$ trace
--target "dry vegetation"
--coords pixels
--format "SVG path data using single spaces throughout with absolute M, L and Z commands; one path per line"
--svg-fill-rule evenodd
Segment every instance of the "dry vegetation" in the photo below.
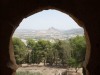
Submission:
M 77 73 L 78 74 L 75 73 L 75 69 L 71 68 L 70 69 L 62 68 L 52 67 L 38 66 L 30 66 L 24 67 L 26 66 L 22 67 L 19 67 L 17 71 L 18 72 L 29 72 L 33 73 L 33 74 L 34 75 L 34 74 L 35 73 L 39 73 L 43 75 L 68 75 L 66 74 L 70 75 L 82 75 L 82 69 L 80 68 Z

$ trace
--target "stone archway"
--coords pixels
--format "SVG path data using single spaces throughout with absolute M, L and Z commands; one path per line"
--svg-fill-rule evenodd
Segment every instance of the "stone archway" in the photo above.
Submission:
M 85 65 L 87 70 L 90 72 L 86 74 L 89 75 L 98 75 L 100 72 L 100 53 L 100 35 L 99 31 L 100 25 L 99 26 L 100 18 L 99 20 L 100 15 L 99 14 L 100 12 L 99 5 L 100 7 L 99 2 L 95 1 L 85 0 L 76 0 L 78 1 L 69 0 L 65 1 L 67 0 L 28 0 L 30 1 L 24 0 L 13 0 L 15 1 L 9 0 L 1 0 L 0 3 L 1 12 L 0 13 L 0 35 L 1 39 L 0 44 L 0 51 L 1 49 L 0 56 L 0 60 L 1 58 L 0 65 L 0 75 L 14 75 L 14 71 L 15 72 L 17 67 L 15 67 L 16 65 L 13 55 L 14 55 L 12 51 L 11 38 L 14 31 L 19 24 L 22 20 L 24 18 L 41 10 L 46 9 L 52 8 L 62 10 L 60 11 L 68 13 L 74 16 L 78 19 L 78 22 L 81 21 L 85 24 L 84 25 L 86 32 L 87 36 L 87 40 L 91 42 L 89 42 L 87 43 L 88 47 L 91 51 L 91 52 L 88 50 L 86 50 L 90 52 L 87 52 L 86 65 Z M 90 43 L 91 45 L 91 50 L 90 47 Z M 89 55 L 90 53 L 90 57 L 89 59 Z
M 84 65 L 83 65 L 88 75 L 88 70 L 87 70 L 86 65 L 88 64 L 88 61 L 90 56 L 90 41 L 89 41 L 89 37 L 88 37 L 87 31 L 86 31 L 85 27 L 82 21 L 78 20 L 77 18 L 70 14 L 69 16 L 73 18 L 73 20 L 75 20 L 79 24 L 80 27 L 82 27 L 84 29 L 84 35 L 86 36 L 86 41 L 88 46 L 86 51 L 86 58 L 85 59 Z M 40 11 L 38 10 L 38 12 L 37 13 L 40 12 L 41 10 L 45 10 L 45 8 L 43 9 L 43 8 L 41 9 Z M 32 13 L 29 14 L 29 16 L 34 14 L 34 13 L 32 14 Z M 16 26 L 14 30 L 16 30 L 17 27 Z M 49 11 L 50 7 L 48 8 Z M 56 9 L 56 8 L 53 8 L 53 9 Z M 15 60 L 14 58 L 13 60 Z M 60 11 L 60 10 L 57 10 Z M 12 46 L 12 43 L 11 46 Z M 13 50 L 13 49 L 10 49 Z M 13 54 L 10 54 L 13 55 Z M 52 7 L 51 7 L 52 8 Z M 61 11 L 62 12 L 62 11 Z M 67 13 L 66 14 L 67 14 Z M 28 16 L 27 16 L 28 17 Z M 11 38 L 12 39 L 12 38 Z M 11 41 L 12 42 L 12 41 Z M 12 51 L 11 51 L 12 52 Z M 17 69 L 17 68 L 16 69 Z

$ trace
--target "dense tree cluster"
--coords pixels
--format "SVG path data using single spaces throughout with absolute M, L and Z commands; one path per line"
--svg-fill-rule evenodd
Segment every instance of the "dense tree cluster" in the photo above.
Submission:
M 13 43 L 15 56 L 17 64 L 27 63 L 30 64 L 38 64 L 42 62 L 43 63 L 45 64 L 43 65 L 48 65 L 53 66 L 53 65 L 57 66 L 61 66 L 76 67 L 80 67 L 82 62 L 83 62 L 85 57 L 86 43 L 84 37 L 85 36 L 76 36 L 76 37 L 66 40 L 54 40 L 56 41 L 52 43 L 52 42 L 45 40 L 34 41 L 33 39 L 27 39 L 27 45 L 26 45 L 18 38 L 13 38 Z

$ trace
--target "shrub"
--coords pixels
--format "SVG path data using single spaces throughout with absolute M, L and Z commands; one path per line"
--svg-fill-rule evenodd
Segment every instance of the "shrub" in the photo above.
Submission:
M 33 73 L 28 71 L 24 72 L 26 71 L 20 71 L 15 74 L 17 75 L 43 75 L 41 73 L 37 72 Z

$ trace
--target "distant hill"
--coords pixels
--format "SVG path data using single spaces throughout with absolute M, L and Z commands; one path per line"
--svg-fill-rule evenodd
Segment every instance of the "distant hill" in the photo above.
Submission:
M 71 34 L 76 35 L 84 35 L 84 30 L 81 28 L 76 28 L 78 29 L 73 29 L 64 31 L 65 34 L 68 35 L 73 35 Z
M 73 37 L 77 35 L 81 35 L 79 36 L 84 35 L 84 32 L 82 28 L 75 29 L 67 30 L 59 30 L 55 28 L 52 27 L 46 30 L 39 30 L 25 29 L 17 29 L 14 34 L 13 37 L 18 37 L 22 39 L 30 38 L 37 39 L 61 39 L 62 40 L 67 39 L 71 37 Z

